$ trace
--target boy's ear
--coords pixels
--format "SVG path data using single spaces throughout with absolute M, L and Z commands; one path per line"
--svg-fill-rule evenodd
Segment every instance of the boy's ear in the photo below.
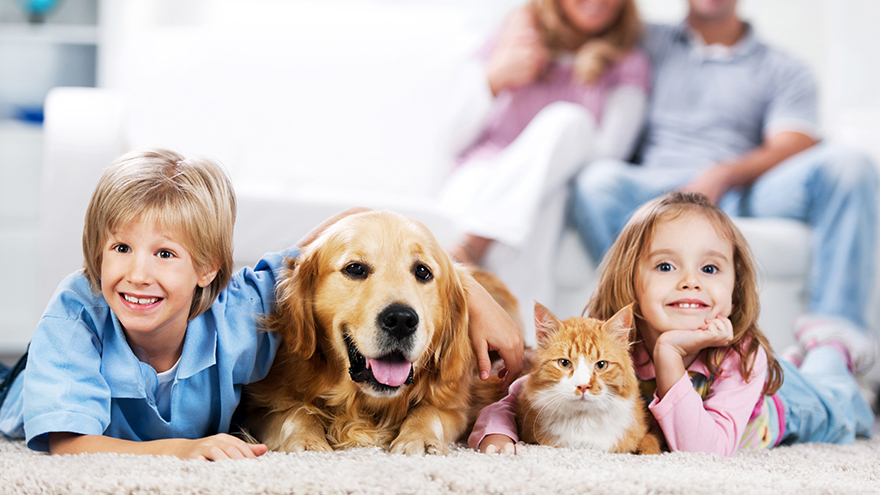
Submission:
M 203 288 L 209 286 L 216 277 L 218 273 L 219 268 L 214 265 L 209 265 L 201 275 L 200 273 L 197 283 L 198 286 Z

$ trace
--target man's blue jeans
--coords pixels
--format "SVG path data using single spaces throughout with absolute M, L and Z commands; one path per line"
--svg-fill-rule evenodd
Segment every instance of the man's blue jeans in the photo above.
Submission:
M 720 207 L 733 217 L 782 217 L 805 222 L 812 229 L 812 260 L 809 285 L 808 311 L 813 314 L 843 317 L 866 329 L 866 309 L 873 290 L 875 250 L 878 227 L 878 174 L 876 166 L 865 154 L 845 147 L 820 144 L 790 158 L 765 173 L 748 189 L 728 192 L 720 202 Z M 590 163 L 577 177 L 571 204 L 571 217 L 594 260 L 601 260 L 631 215 L 642 203 L 682 186 L 692 179 L 698 171 L 691 169 L 674 170 L 635 166 L 613 159 Z

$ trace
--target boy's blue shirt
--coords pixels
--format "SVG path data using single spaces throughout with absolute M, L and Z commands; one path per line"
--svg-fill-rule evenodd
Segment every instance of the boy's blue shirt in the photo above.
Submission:
M 11 438 L 25 438 L 29 447 L 35 450 L 48 451 L 48 432 L 69 432 L 143 441 L 167 438 L 197 438 L 228 432 L 244 385 L 262 379 L 268 372 L 280 341 L 279 335 L 259 330 L 258 319 L 272 310 L 275 298 L 274 290 L 285 257 L 298 257 L 299 249 L 291 248 L 285 251 L 267 254 L 253 269 L 245 268 L 234 274 L 230 283 L 208 310 L 189 322 L 177 373 L 172 386 L 170 417 L 163 418 L 156 407 L 154 395 L 158 384 L 155 370 L 137 359 L 128 344 L 119 322 L 101 295 L 91 293 L 88 282 L 82 273 L 71 274 L 61 283 L 43 315 L 30 344 L 27 366 L 13 384 L 0 412 L 0 432 Z

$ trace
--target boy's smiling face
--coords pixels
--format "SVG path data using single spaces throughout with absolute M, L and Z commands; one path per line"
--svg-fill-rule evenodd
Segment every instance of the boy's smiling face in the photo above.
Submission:
M 186 330 L 188 318 L 196 286 L 205 287 L 212 281 L 216 272 L 211 271 L 199 272 L 194 265 L 190 252 L 179 241 L 179 237 L 152 222 L 136 219 L 109 233 L 103 249 L 101 269 L 101 288 L 103 296 L 120 321 L 131 343 L 143 348 L 162 343 L 181 342 Z
M 706 325 L 705 320 L 729 316 L 732 309 L 732 296 L 735 282 L 734 255 L 732 242 L 720 236 L 712 223 L 700 214 L 686 213 L 676 218 L 658 223 L 649 246 L 639 260 L 635 276 L 635 292 L 647 331 L 656 335 L 671 330 L 695 330 Z

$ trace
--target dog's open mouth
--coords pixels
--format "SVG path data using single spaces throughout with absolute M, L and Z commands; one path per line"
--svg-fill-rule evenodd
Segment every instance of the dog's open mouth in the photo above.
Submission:
M 379 358 L 367 358 L 361 354 L 347 333 L 345 339 L 347 346 L 350 366 L 349 371 L 350 376 L 353 381 L 370 383 L 375 387 L 381 389 L 389 388 L 395 389 L 405 384 L 412 384 L 414 375 L 412 363 L 406 360 L 401 351 L 396 351 Z

